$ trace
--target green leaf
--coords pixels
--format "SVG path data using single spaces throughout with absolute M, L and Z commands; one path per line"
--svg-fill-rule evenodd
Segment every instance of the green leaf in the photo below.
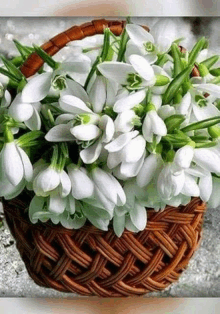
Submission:
M 208 148 L 213 147 L 217 145 L 217 142 L 213 142 L 215 141 L 211 142 L 207 142 L 201 143 L 196 143 L 195 147 L 198 148 Z
M 216 69 L 212 69 L 209 71 L 211 75 L 216 76 L 220 76 L 220 68 L 214 68 Z
M 118 62 L 124 61 L 123 60 L 126 49 L 127 43 L 129 39 L 129 37 L 127 33 L 126 29 L 125 27 L 121 36 L 120 46 L 119 47 L 119 51 L 117 59 Z
M 33 48 L 22 45 L 19 41 L 15 40 L 13 40 L 14 43 L 21 56 L 24 62 L 26 59 L 34 50 Z
M 19 137 L 16 141 L 17 142 L 19 146 L 23 147 L 27 147 L 35 145 L 38 141 L 35 141 L 38 139 L 44 136 L 44 132 L 43 132 L 39 130 L 34 130 L 36 131 L 31 131 L 27 133 L 26 133 Z
M 178 74 L 174 79 L 169 85 L 166 91 L 163 96 L 163 104 L 169 104 L 172 99 L 180 87 L 189 75 L 191 73 L 192 67 L 193 66 L 188 66 L 188 67 Z
M 0 67 L 0 73 L 8 77 L 12 82 L 13 83 L 17 84 L 16 85 L 18 84 L 20 80 L 18 79 L 17 78 L 17 77 L 13 75 L 13 74 L 6 70 Z
M 198 40 L 196 44 L 194 46 L 190 53 L 189 52 L 188 64 L 192 65 L 194 64 L 199 53 L 203 48 L 204 50 L 204 47 L 206 43 L 206 39 L 207 38 L 203 37 L 202 38 Z
M 20 81 L 24 76 L 23 75 L 17 67 L 10 61 L 5 58 L 6 57 L 1 56 L 1 58 L 5 66 L 11 74 L 15 77 L 16 77 L 16 79 Z
M 207 68 L 208 69 L 209 69 L 219 60 L 219 56 L 217 55 L 215 55 L 205 60 L 200 63 L 201 64 L 205 65 Z
M 180 56 L 180 52 L 178 47 L 177 44 L 172 44 L 171 49 L 172 54 L 174 62 L 174 77 L 176 77 L 183 69 L 181 60 Z
M 187 132 L 201 129 L 208 128 L 216 124 L 220 123 L 220 117 L 215 117 L 211 118 L 196 122 L 189 125 L 181 129 L 182 132 Z
M 186 118 L 182 115 L 181 115 L 175 114 L 177 115 L 173 115 L 169 117 L 164 120 L 165 124 L 166 124 L 167 130 L 168 133 L 172 133 L 175 129 L 179 128 L 182 123 L 185 119 Z
M 33 45 L 34 49 L 36 52 L 44 61 L 45 62 L 53 69 L 57 69 L 59 64 L 60 63 L 58 63 L 48 54 L 40 47 L 39 46 Z

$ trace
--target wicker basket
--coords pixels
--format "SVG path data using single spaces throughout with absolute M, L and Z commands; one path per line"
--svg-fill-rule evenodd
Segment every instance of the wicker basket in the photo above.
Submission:
M 16 240 L 17 247 L 31 277 L 38 285 L 51 288 L 65 292 L 74 292 L 88 296 L 97 295 L 103 297 L 122 297 L 142 295 L 149 292 L 162 290 L 172 283 L 177 281 L 182 272 L 186 267 L 191 257 L 200 244 L 202 227 L 205 205 L 199 198 L 193 198 L 189 204 L 175 208 L 168 205 L 164 211 L 156 213 L 152 210 L 148 210 L 148 222 L 145 230 L 135 233 L 125 230 L 120 238 L 116 237 L 111 224 L 108 231 L 101 231 L 89 223 L 77 230 L 68 230 L 61 226 L 50 223 L 38 223 L 34 225 L 29 221 L 27 210 L 31 198 L 24 194 L 13 200 L 3 202 L 6 219 L 12 234 Z M 58 35 L 42 46 L 48 54 L 53 55 L 65 46 L 68 42 L 97 34 L 101 34 L 106 26 L 116 35 L 120 35 L 124 26 L 124 21 L 115 21 L 97 20 L 80 26 L 76 26 Z M 22 73 L 27 77 L 36 73 L 42 65 L 44 61 L 34 52 L 21 67 Z

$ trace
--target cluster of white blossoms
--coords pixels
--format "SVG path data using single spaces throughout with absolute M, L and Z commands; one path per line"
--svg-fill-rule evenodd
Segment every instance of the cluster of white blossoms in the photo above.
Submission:
M 147 207 L 162 211 L 167 205 L 174 206 L 185 205 L 194 197 L 199 197 L 211 207 L 220 206 L 220 77 L 219 56 L 210 54 L 207 48 L 207 40 L 203 37 L 196 42 L 191 51 L 186 51 L 179 46 L 180 42 L 175 33 L 175 26 L 172 21 L 163 19 L 156 23 L 150 33 L 138 25 L 128 23 L 121 36 L 115 36 L 107 27 L 102 34 L 71 43 L 70 47 L 71 54 L 62 62 L 57 62 L 38 47 L 33 48 L 45 62 L 44 68 L 27 80 L 19 70 L 19 63 L 2 58 L 3 63 L 0 70 L 0 196 L 9 199 L 15 198 L 24 190 L 32 196 L 29 208 L 29 218 L 34 224 L 39 220 L 43 222 L 50 220 L 55 224 L 61 223 L 66 228 L 81 228 L 87 220 L 99 229 L 107 230 L 111 222 L 117 236 L 121 236 L 125 228 L 134 232 L 138 232 L 146 227 L 147 219 Z M 16 41 L 16 46 L 21 54 L 20 63 L 24 61 L 32 48 L 25 47 Z

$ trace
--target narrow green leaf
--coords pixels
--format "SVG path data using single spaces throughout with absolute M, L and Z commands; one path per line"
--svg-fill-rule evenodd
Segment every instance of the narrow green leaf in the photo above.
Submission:
M 201 143 L 196 143 L 195 147 L 198 148 L 209 148 L 217 145 L 217 142 L 213 142 L 215 141 L 211 142 L 207 142 Z
M 206 39 L 207 38 L 203 37 L 202 38 L 198 40 L 189 54 L 188 63 L 189 64 L 191 65 L 194 64 L 199 53 L 203 48 L 204 50 L 204 47 L 206 43 Z
M 18 84 L 19 82 L 19 81 L 16 76 L 13 75 L 13 74 L 6 70 L 0 67 L 0 73 L 6 76 L 10 79 L 15 83 Z
M 178 90 L 185 80 L 189 75 L 191 73 L 192 67 L 193 66 L 188 66 L 188 67 L 178 74 L 174 79 L 169 85 L 166 91 L 163 96 L 163 104 L 169 104 L 172 99 Z
M 201 62 L 201 64 L 205 65 L 207 68 L 208 69 L 209 69 L 219 60 L 219 56 L 217 55 L 215 55 Z
M 121 39 L 120 44 L 119 51 L 117 59 L 118 62 L 124 61 L 123 60 L 126 49 L 127 43 L 129 39 L 129 37 L 127 33 L 126 29 L 125 27 L 121 36 Z
M 8 60 L 3 56 L 1 56 L 1 58 L 5 66 L 11 74 L 17 78 L 17 80 L 21 80 L 24 76 L 23 75 L 20 71 L 12 62 Z
M 185 119 L 186 118 L 182 115 L 181 115 L 175 114 L 177 115 L 173 115 L 165 119 L 164 121 L 166 125 L 168 133 L 172 133 L 176 128 L 179 128 L 182 123 Z
M 57 68 L 59 64 L 48 54 L 40 47 L 35 45 L 33 45 L 34 49 L 36 52 L 44 61 L 45 62 L 53 69 L 57 69 Z
M 220 68 L 214 68 L 216 69 L 212 69 L 209 71 L 211 75 L 216 76 L 220 76 Z
M 220 117 L 215 117 L 211 118 L 196 122 L 189 125 L 181 129 L 182 132 L 187 132 L 201 129 L 208 128 L 216 124 L 220 123 Z
M 183 70 L 182 65 L 181 59 L 180 56 L 180 52 L 178 47 L 177 44 L 172 44 L 171 49 L 172 54 L 174 62 L 174 77 L 175 77 Z
M 14 43 L 21 56 L 24 62 L 24 60 L 35 50 L 31 47 L 28 47 L 23 45 L 18 41 L 17 40 L 13 40 Z

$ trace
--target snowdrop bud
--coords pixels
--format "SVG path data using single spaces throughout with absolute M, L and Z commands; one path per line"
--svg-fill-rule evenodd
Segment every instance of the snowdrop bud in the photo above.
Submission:
M 36 195 L 41 196 L 48 196 L 50 193 L 52 191 L 58 187 L 60 183 L 60 178 L 58 170 L 51 166 L 49 166 L 38 174 L 34 180 L 33 183 L 33 188 Z
M 186 145 L 177 150 L 177 151 L 174 158 L 174 162 L 181 168 L 189 168 L 193 158 L 194 154 L 194 149 L 193 147 L 189 145 Z
M 74 164 L 70 164 L 67 168 L 72 187 L 72 196 L 76 199 L 81 200 L 79 199 L 89 198 L 93 195 L 94 189 L 94 185 L 92 181 L 88 176 L 84 168 L 77 168 Z

